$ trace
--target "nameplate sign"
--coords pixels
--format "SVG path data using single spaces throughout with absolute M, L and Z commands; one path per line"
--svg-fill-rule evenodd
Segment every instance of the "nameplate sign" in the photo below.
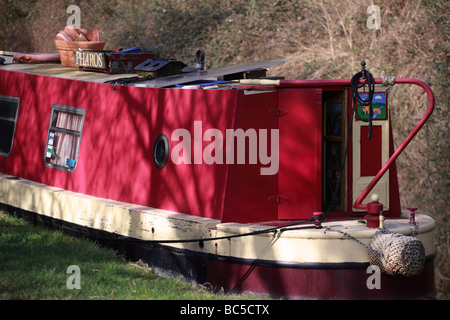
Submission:
M 88 67 L 102 69 L 107 69 L 107 67 L 106 54 L 102 52 L 88 51 L 74 51 L 74 61 L 75 65 L 82 67 Z

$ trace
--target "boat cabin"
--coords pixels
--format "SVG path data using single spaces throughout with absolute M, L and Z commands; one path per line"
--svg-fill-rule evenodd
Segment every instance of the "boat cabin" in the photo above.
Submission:
M 216 69 L 200 70 L 169 76 L 136 80 L 136 74 L 112 74 L 67 68 L 55 63 L 31 64 L 12 63 L 0 66 L 0 172 L 63 189 L 93 196 L 230 222 L 259 222 L 264 221 L 310 219 L 314 212 L 328 212 L 328 217 L 355 217 L 364 214 L 352 205 L 386 162 L 394 150 L 390 122 L 388 88 L 378 85 L 372 99 L 372 121 L 368 122 L 368 107 L 358 104 L 352 117 L 353 105 L 352 92 L 349 81 L 290 81 L 264 77 L 266 69 L 282 61 L 264 61 Z M 370 191 L 379 195 L 386 216 L 400 216 L 400 205 L 395 162 Z M 362 87 L 360 96 L 367 95 Z M 370 196 L 363 203 L 370 202 Z

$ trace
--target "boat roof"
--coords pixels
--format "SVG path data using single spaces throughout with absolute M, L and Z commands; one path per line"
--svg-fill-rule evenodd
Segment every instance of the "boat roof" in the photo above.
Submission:
M 128 77 L 135 77 L 137 74 L 110 74 L 99 72 L 94 72 L 80 71 L 76 68 L 64 67 L 58 63 L 41 63 L 37 64 L 33 63 L 8 63 L 0 66 L 0 70 L 4 70 L 38 75 L 62 78 L 66 79 L 84 81 L 101 83 Z
M 85 70 L 81 71 L 77 68 L 65 67 L 58 63 L 16 63 L 7 55 L 0 55 L 6 59 L 5 63 L 0 65 L 0 70 L 4 70 L 17 72 L 75 80 L 91 82 L 103 83 L 107 82 L 111 84 L 116 80 L 130 79 L 137 78 L 137 73 L 122 73 L 110 74 L 91 70 L 87 71 Z M 161 88 L 174 86 L 180 84 L 184 84 L 209 79 L 218 80 L 221 76 L 237 73 L 261 69 L 271 66 L 279 65 L 284 63 L 284 61 L 274 60 L 269 61 L 257 61 L 244 63 L 217 68 L 193 71 L 155 79 L 131 81 L 127 84 L 133 86 L 156 88 Z

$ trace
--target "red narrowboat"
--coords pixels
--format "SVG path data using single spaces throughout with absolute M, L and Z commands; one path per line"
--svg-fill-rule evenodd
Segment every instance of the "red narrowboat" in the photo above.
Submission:
M 201 64 L 162 76 L 136 77 L 136 72 L 118 74 L 65 67 L 58 63 L 9 63 L 0 64 L 0 202 L 7 209 L 104 240 L 130 250 L 130 257 L 143 260 L 151 266 L 230 292 L 249 292 L 291 299 L 416 299 L 434 295 L 434 220 L 421 210 L 401 208 L 395 160 L 428 119 L 434 109 L 434 96 L 428 85 L 416 79 L 373 78 L 365 68 L 348 79 L 314 80 L 286 80 L 281 77 L 267 77 L 265 70 L 283 61 L 260 61 L 207 70 Z M 429 94 L 428 109 L 414 129 L 398 147 L 394 147 L 390 117 L 389 90 L 401 90 L 404 85 L 419 85 Z M 172 65 L 173 61 L 154 58 L 139 69 L 150 72 Z

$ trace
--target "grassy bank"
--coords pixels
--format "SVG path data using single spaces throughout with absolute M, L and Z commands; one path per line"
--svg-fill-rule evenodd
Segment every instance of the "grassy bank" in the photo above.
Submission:
M 0 211 L 0 300 L 20 299 L 55 300 L 103 300 L 178 299 L 192 300 L 213 299 L 251 299 L 255 296 L 245 295 L 234 295 L 214 294 L 199 286 L 195 286 L 178 279 L 159 276 L 155 271 L 142 264 L 128 262 L 114 251 L 104 248 L 93 242 L 69 236 L 59 231 L 52 231 L 29 223 Z M 80 289 L 76 289 L 77 282 L 75 272 L 67 269 L 72 265 L 78 266 L 80 271 Z

